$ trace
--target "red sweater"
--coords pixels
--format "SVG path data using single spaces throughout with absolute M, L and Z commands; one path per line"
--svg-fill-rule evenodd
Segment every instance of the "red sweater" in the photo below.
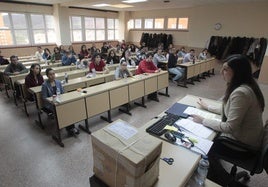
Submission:
M 139 64 L 137 71 L 136 69 L 136 74 L 149 73 L 154 73 L 157 68 L 151 60 L 151 62 L 147 62 L 145 58 L 144 60 L 142 60 Z
M 103 69 L 105 66 L 106 65 L 104 61 L 102 59 L 99 64 L 100 65 L 98 65 L 93 62 L 92 61 L 89 65 L 89 72 L 92 72 L 92 69 L 95 69 L 97 71 L 103 71 Z

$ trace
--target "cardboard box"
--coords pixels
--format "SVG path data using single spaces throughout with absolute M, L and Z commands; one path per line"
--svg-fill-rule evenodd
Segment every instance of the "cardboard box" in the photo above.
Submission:
M 94 166 L 93 170 L 96 176 L 108 185 L 116 187 L 148 187 L 153 185 L 157 181 L 159 173 L 159 163 L 162 146 L 162 142 L 143 131 L 131 126 L 122 120 L 117 120 L 108 126 L 93 133 L 92 134 L 93 158 L 94 162 Z

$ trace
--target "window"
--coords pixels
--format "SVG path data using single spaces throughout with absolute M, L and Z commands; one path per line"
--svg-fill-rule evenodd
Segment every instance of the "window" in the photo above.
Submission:
M 153 29 L 153 27 L 154 19 L 145 19 L 144 22 L 144 28 L 147 29 Z
M 135 29 L 141 29 L 142 27 L 142 20 L 140 19 L 135 19 Z
M 132 19 L 128 21 L 128 28 L 129 30 L 134 28 L 134 20 Z
M 85 29 L 86 41 L 94 41 L 95 39 L 95 18 L 91 17 L 87 17 L 83 18 L 85 19 Z
M 164 18 L 158 18 L 154 20 L 154 28 L 157 29 L 163 29 L 164 27 Z
M 188 29 L 188 18 L 179 18 L 178 23 L 178 29 Z
M 77 42 L 82 41 L 82 20 L 80 16 L 72 16 L 71 19 L 71 29 L 72 41 Z
M 14 30 L 15 42 L 16 44 L 21 45 L 25 44 L 29 44 L 29 38 L 27 29 L 27 25 L 26 18 L 25 14 L 13 13 L 11 13 L 11 17 L 13 25 Z
M 71 16 L 70 19 L 71 25 L 71 30 L 72 36 L 71 38 L 73 42 L 86 40 L 84 41 L 94 41 L 109 40 L 113 40 L 118 39 L 119 21 L 118 19 L 108 18 L 107 19 L 103 18 L 90 17 L 78 16 Z
M 22 13 L 6 13 L 0 12 L 0 45 L 24 45 L 31 44 L 50 43 L 54 43 L 56 38 L 55 39 L 54 21 L 52 16 L 50 15 Z M 28 36 L 33 36 L 32 38 Z
M 107 40 L 113 40 L 118 39 L 118 34 L 119 24 L 119 20 L 117 19 L 107 19 Z
M 31 19 L 32 29 L 34 42 L 35 44 L 48 43 L 55 43 L 56 39 L 55 34 L 55 32 L 53 28 L 54 27 L 54 23 L 53 16 L 49 15 L 33 14 L 30 15 Z
M 0 45 L 12 45 L 14 43 L 12 34 L 11 29 L 11 25 L 9 15 L 8 13 L 0 13 Z
M 177 27 L 177 18 L 168 18 L 167 30 L 168 29 L 176 29 Z

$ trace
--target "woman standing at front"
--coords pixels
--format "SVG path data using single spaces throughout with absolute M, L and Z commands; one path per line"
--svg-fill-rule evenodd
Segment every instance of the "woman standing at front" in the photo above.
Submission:
M 265 104 L 263 95 L 257 83 L 253 78 L 249 60 L 244 55 L 232 55 L 226 59 L 221 72 L 225 81 L 227 82 L 227 88 L 223 100 L 222 121 L 218 121 L 207 119 L 197 115 L 192 115 L 195 122 L 200 123 L 217 131 L 223 133 L 220 135 L 231 138 L 258 149 L 260 148 L 262 142 L 263 132 L 263 126 L 262 113 L 263 113 Z M 216 158 L 217 148 L 213 146 L 209 153 L 210 165 L 211 165 L 208 176 L 212 174 L 221 185 L 226 185 L 234 180 L 232 178 L 222 167 Z M 220 110 L 208 105 L 201 100 L 198 102 L 201 107 L 210 111 L 220 111 Z

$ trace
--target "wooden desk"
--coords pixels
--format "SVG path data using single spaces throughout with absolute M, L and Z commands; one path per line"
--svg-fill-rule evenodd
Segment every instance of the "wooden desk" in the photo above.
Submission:
M 187 81 L 187 80 L 191 79 L 196 76 L 205 72 L 212 71 L 213 75 L 214 74 L 215 62 L 215 58 L 211 58 L 209 59 L 200 61 L 196 61 L 194 65 L 192 62 L 189 62 L 180 64 L 176 64 L 179 66 L 185 69 L 185 77 L 183 86 L 186 87 Z M 193 80 L 192 79 L 191 84 L 193 84 Z
M 174 145 L 163 140 L 161 158 L 166 157 L 172 157 L 174 160 L 173 165 L 168 165 L 165 161 L 160 160 L 159 180 L 157 182 L 155 186 L 158 187 L 164 187 L 168 185 L 171 186 L 185 186 L 193 174 L 197 166 L 200 159 L 200 155 L 180 146 Z M 187 95 L 178 101 L 178 103 L 186 104 L 193 106 L 197 106 L 197 102 L 199 97 L 191 95 Z M 204 98 L 201 98 L 206 102 L 210 104 L 216 105 L 220 105 L 222 103 L 217 101 Z M 140 128 L 145 129 L 154 123 L 158 119 L 153 119 L 147 123 Z M 205 186 L 218 186 L 218 185 L 208 180 L 207 180 Z M 217 135 L 214 133 L 208 138 L 211 140 Z M 160 116 L 164 114 L 162 113 Z

